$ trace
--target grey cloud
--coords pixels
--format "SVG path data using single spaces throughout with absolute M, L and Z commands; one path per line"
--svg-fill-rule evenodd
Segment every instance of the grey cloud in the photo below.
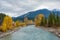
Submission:
M 60 0 L 0 0 L 0 12 L 4 12 L 8 15 L 12 16 L 17 16 L 25 14 L 27 12 L 32 11 L 37 9 L 37 10 L 45 7 L 46 9 L 46 7 L 50 9 L 55 8 L 56 8 L 60 9 L 59 2 L 60 4 Z M 11 14 L 12 14 L 13 15 L 11 15 Z

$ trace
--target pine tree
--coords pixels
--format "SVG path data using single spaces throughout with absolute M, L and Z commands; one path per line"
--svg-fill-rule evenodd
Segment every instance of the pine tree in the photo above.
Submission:
M 57 12 L 56 19 L 56 26 L 59 26 L 60 25 L 60 21 L 58 13 Z
M 52 12 L 51 12 L 48 18 L 48 25 L 49 27 L 54 26 L 56 21 L 55 16 L 56 15 Z
M 6 16 L 4 13 L 0 13 L 0 24 L 1 26 L 4 19 L 5 15 Z

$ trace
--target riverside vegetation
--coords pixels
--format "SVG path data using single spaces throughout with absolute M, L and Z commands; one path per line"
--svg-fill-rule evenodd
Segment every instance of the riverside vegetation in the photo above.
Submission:
M 41 26 L 46 27 L 52 27 L 56 28 L 60 27 L 60 15 L 56 14 L 51 12 L 48 17 L 45 17 L 43 13 L 42 15 L 42 13 L 37 15 L 34 20 L 30 20 L 26 17 L 25 16 L 24 21 L 20 21 L 20 20 L 13 21 L 12 17 L 9 16 L 2 13 L 0 13 L 0 31 L 5 32 L 9 31 L 7 30 L 12 30 L 17 27 L 21 27 L 26 26 L 29 24 L 35 24 L 36 27 L 40 26 L 39 27 Z
M 18 19 L 15 23 L 12 19 L 13 18 L 9 16 L 2 13 L 0 13 L 0 31 L 5 32 L 9 31 L 7 30 L 12 30 L 17 27 L 21 26 L 25 26 L 27 25 L 23 22 L 20 22 Z
M 51 12 L 49 16 L 47 17 L 43 16 L 45 15 L 43 14 L 42 13 L 37 15 L 34 20 L 35 21 L 30 20 L 26 17 L 25 16 L 24 21 L 17 20 L 14 22 L 11 17 L 2 13 L 0 13 L 0 30 L 6 32 L 4 31 L 11 30 L 15 27 L 14 26 L 18 27 L 19 26 L 25 26 L 29 23 L 32 24 L 34 22 L 35 25 L 38 26 L 42 26 L 46 27 L 44 26 L 49 27 L 60 27 L 60 15 L 56 14 L 55 14 Z

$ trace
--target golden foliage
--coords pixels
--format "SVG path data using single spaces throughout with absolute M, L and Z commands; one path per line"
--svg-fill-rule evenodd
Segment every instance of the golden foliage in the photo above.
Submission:
M 3 21 L 1 30 L 5 32 L 8 28 L 9 29 L 11 30 L 13 26 L 12 24 L 13 22 L 11 17 L 7 16 L 5 16 Z
M 20 25 L 20 21 L 17 20 L 16 23 L 16 27 L 19 27 Z
M 21 26 L 26 26 L 26 23 L 25 22 L 21 22 L 20 25 Z
M 25 22 L 17 21 L 16 22 L 16 27 L 22 26 L 26 26 L 26 23 Z
M 33 24 L 33 21 L 32 20 L 28 20 L 27 24 L 30 25 L 28 24 Z
M 35 19 L 35 25 L 38 26 L 39 26 L 42 20 L 42 18 L 45 16 L 42 14 L 40 14 L 36 16 Z
M 1 28 L 2 31 L 5 32 L 7 31 L 7 26 L 4 22 Z

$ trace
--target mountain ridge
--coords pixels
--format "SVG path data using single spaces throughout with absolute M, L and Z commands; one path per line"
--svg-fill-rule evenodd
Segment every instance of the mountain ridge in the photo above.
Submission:
M 35 17 L 36 16 L 39 14 L 44 14 L 45 17 L 49 17 L 47 16 L 52 12 L 56 14 L 59 14 L 60 16 L 60 10 L 57 11 L 56 9 L 52 10 L 44 9 L 39 9 L 41 10 L 32 11 L 20 16 L 13 18 L 13 20 L 23 20 L 25 16 L 26 17 L 29 19 L 32 19 L 32 21 Z

